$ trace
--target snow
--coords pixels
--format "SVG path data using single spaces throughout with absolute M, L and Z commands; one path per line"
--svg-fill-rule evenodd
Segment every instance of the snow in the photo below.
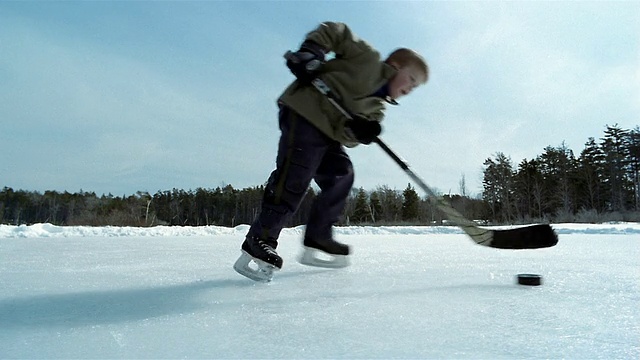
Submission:
M 640 223 L 613 223 L 609 224 L 554 224 L 560 240 L 554 248 L 534 250 L 497 250 L 476 245 L 455 227 L 337 227 L 336 238 L 353 246 L 352 267 L 336 270 L 305 267 L 297 263 L 303 226 L 284 230 L 278 250 L 286 262 L 271 284 L 254 283 L 231 270 L 248 226 L 225 227 L 61 227 L 45 224 L 26 226 L 0 226 L 0 358 L 401 358 L 510 359 L 639 359 L 640 351 Z M 515 284 L 517 273 L 535 273 L 543 275 L 543 285 L 535 288 Z

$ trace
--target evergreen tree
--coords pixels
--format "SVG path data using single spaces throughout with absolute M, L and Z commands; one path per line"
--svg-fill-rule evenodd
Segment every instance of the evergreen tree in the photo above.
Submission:
M 484 163 L 485 168 L 483 172 L 483 198 L 488 204 L 491 210 L 493 219 L 505 222 L 511 222 L 514 217 L 514 196 L 513 177 L 514 175 L 512 167 L 511 159 L 501 152 L 497 152 L 495 159 L 487 158 Z
M 636 211 L 640 210 L 640 127 L 637 126 L 629 132 L 627 144 L 628 144 L 629 168 L 630 178 L 632 183 L 633 195 L 633 207 Z
M 576 165 L 575 159 L 572 150 L 568 149 L 564 142 L 558 147 L 553 147 L 549 146 L 544 149 L 544 153 L 537 158 L 543 178 L 543 200 L 544 212 L 553 215 L 561 214 L 568 216 L 575 212 L 575 191 Z
M 372 221 L 375 223 L 375 222 L 380 221 L 380 219 L 383 213 L 381 201 L 378 192 L 374 191 L 370 194 L 370 205 Z
M 409 183 L 407 187 L 403 192 L 402 215 L 402 221 L 413 221 L 418 220 L 419 216 L 419 206 L 420 200 L 419 196 L 413 187 Z
M 630 199 L 632 199 L 632 184 L 631 180 L 628 176 L 627 167 L 630 162 L 627 155 L 629 148 L 626 143 L 629 131 L 621 129 L 616 123 L 615 125 L 606 127 L 604 138 L 601 139 L 601 146 L 606 166 L 604 168 L 604 178 L 605 190 L 607 193 L 608 209 L 612 211 L 624 211 L 630 204 Z
M 601 149 L 593 137 L 588 139 L 578 159 L 578 167 L 577 194 L 578 202 L 576 208 L 586 210 L 595 210 L 600 213 L 605 210 L 602 191 L 602 179 L 604 171 L 604 156 Z
M 362 187 L 358 189 L 355 201 L 355 207 L 352 217 L 351 215 L 351 220 L 355 223 L 362 223 L 366 222 L 371 221 L 371 210 L 369 204 L 368 195 Z
M 517 172 L 514 176 L 514 181 L 515 203 L 517 213 L 520 218 L 527 220 L 534 218 L 542 218 L 542 207 L 543 177 L 540 171 L 538 160 L 530 160 L 524 159 L 518 166 Z

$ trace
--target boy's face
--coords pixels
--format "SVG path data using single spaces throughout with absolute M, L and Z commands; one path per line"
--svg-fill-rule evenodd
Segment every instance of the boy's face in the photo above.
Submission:
M 389 82 L 389 96 L 395 100 L 410 93 L 418 86 L 426 82 L 426 75 L 420 70 L 413 66 L 409 66 L 400 68 L 396 74 Z

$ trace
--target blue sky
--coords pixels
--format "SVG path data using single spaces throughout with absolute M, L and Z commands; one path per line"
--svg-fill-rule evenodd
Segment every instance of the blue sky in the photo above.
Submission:
M 510 156 L 515 164 L 541 154 L 546 146 L 559 146 L 563 141 L 578 155 L 589 137 L 601 137 L 607 123 L 631 129 L 640 123 L 640 2 L 385 2 L 243 1 L 153 2 L 0 2 L 0 186 L 29 190 L 89 191 L 128 195 L 140 191 L 209 188 L 230 184 L 237 188 L 261 185 L 273 170 L 279 133 L 275 100 L 293 78 L 284 65 L 282 53 L 298 47 L 307 32 L 326 20 L 347 22 L 354 32 L 385 54 L 400 46 L 413 48 L 425 56 L 431 68 L 430 82 L 387 111 L 382 138 L 429 184 L 443 193 L 457 193 L 463 174 L 471 194 L 481 192 L 482 161 L 500 151 Z M 356 186 L 371 190 L 380 184 L 403 190 L 410 179 L 374 144 L 349 150 L 356 169 Z

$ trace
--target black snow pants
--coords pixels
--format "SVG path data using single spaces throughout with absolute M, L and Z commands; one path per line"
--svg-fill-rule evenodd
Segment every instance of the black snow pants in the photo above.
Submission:
M 353 166 L 343 146 L 338 142 L 325 135 L 307 120 L 284 105 L 280 105 L 279 124 L 281 132 L 275 170 L 271 173 L 266 186 L 260 214 L 256 217 L 247 235 L 276 240 L 287 221 L 297 210 L 312 180 L 316 182 L 321 191 L 314 200 L 307 224 L 305 237 L 322 240 L 332 237 L 332 225 L 339 220 L 354 181 Z

